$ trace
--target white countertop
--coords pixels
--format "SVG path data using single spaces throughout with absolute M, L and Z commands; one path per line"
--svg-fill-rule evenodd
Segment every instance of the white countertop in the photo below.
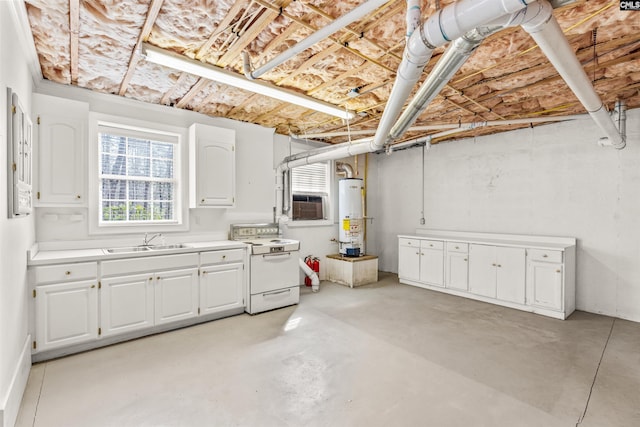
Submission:
M 216 241 L 193 242 L 185 243 L 187 247 L 170 249 L 135 252 L 116 253 L 112 254 L 106 252 L 106 248 L 78 249 L 49 250 L 39 251 L 31 255 L 28 259 L 28 265 L 32 266 L 73 262 L 98 261 L 165 255 L 198 252 L 210 250 L 215 250 L 245 248 L 249 245 L 239 241 L 222 240 Z
M 505 238 L 477 237 L 473 236 L 448 236 L 444 233 L 437 233 L 433 234 L 425 233 L 426 234 L 404 235 L 398 235 L 398 238 L 404 238 L 426 240 L 435 240 L 449 242 L 469 243 L 478 244 L 484 244 L 496 246 L 503 246 L 529 248 L 535 249 L 558 250 L 564 250 L 575 245 L 575 243 L 556 241 L 530 240 L 520 240 Z

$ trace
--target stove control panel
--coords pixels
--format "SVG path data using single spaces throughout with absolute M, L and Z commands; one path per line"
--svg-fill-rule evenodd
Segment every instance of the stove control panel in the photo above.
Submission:
M 230 240 L 243 240 L 272 237 L 277 238 L 280 234 L 279 226 L 275 223 L 262 223 L 258 224 L 232 224 L 230 228 Z

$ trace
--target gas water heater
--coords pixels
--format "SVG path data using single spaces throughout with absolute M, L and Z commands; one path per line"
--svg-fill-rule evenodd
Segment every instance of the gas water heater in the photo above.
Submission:
M 339 180 L 339 252 L 344 255 L 356 257 L 364 254 L 364 224 L 362 200 L 363 194 L 363 180 L 359 178 L 347 178 Z

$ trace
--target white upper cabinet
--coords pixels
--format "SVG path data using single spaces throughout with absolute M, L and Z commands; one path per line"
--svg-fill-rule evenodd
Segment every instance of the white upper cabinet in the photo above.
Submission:
M 88 104 L 76 101 L 42 95 L 33 94 L 34 114 L 37 118 L 37 163 L 36 204 L 40 206 L 86 206 L 86 183 L 87 179 L 86 166 L 87 160 L 86 156 L 87 128 L 89 109 Z
M 213 207 L 235 207 L 235 134 L 234 130 L 199 124 L 192 124 L 189 129 L 189 137 L 190 199 L 189 208 Z

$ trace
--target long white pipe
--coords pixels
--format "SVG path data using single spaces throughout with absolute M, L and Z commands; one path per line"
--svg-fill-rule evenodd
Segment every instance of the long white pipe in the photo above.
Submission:
M 547 21 L 522 24 L 523 29 L 529 33 L 585 108 L 594 121 L 606 133 L 606 141 L 602 141 L 602 145 L 610 145 L 618 149 L 624 148 L 626 144 L 625 139 L 617 128 L 591 83 L 559 25 L 549 11 L 550 17 Z M 545 0 L 539 0 L 550 12 L 553 7 Z
M 312 287 L 312 291 L 316 293 L 319 289 L 320 280 L 319 279 L 317 273 L 312 270 L 303 260 L 299 258 L 299 265 L 305 274 L 305 275 L 311 279 Z
M 284 52 L 272 59 L 256 70 L 252 72 L 247 53 L 243 52 L 244 75 L 251 80 L 257 78 L 296 55 L 340 30 L 350 24 L 364 17 L 390 0 L 368 0 L 344 15 L 336 19 L 326 26 L 312 34 Z
M 476 125 L 475 128 L 482 124 L 487 127 L 492 126 L 524 124 L 586 119 L 591 117 L 584 115 L 570 115 L 568 116 L 545 116 L 528 118 L 486 121 L 455 123 L 415 126 L 408 128 L 406 132 L 418 132 L 434 130 L 453 129 L 469 126 Z M 366 129 L 368 130 L 353 131 L 349 132 L 345 131 L 328 132 L 324 133 L 308 134 L 304 136 L 310 138 L 323 138 L 344 136 L 365 135 L 374 135 L 377 129 Z M 300 153 L 287 159 L 292 159 L 304 157 L 306 153 Z M 329 149 L 335 147 L 336 145 L 325 148 Z

